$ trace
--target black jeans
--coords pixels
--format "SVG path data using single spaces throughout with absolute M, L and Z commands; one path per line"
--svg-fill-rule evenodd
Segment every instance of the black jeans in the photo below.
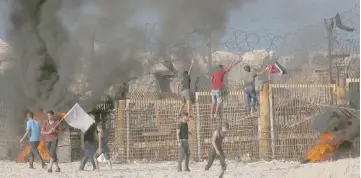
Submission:
M 30 159 L 29 164 L 30 162 L 30 167 L 33 167 L 34 158 L 36 157 L 40 160 L 43 165 L 45 164 L 45 163 L 40 155 L 40 154 L 37 147 L 39 146 L 40 142 L 41 141 L 31 141 L 29 142 L 30 146 Z
M 208 170 L 209 170 L 209 169 L 212 165 L 216 156 L 217 156 L 216 151 L 213 147 L 212 145 L 211 148 L 209 152 L 208 161 L 208 162 L 205 169 Z M 219 148 L 220 154 L 219 156 L 218 154 L 219 161 L 220 159 L 221 166 L 223 171 L 227 169 L 226 168 L 225 156 L 222 148 Z
M 188 172 L 189 168 L 189 166 L 190 152 L 188 140 L 181 140 L 180 143 L 179 151 L 178 162 L 178 171 L 182 171 L 182 162 L 185 156 L 185 168 Z
M 50 156 L 53 160 L 53 162 L 57 162 L 57 151 L 58 139 L 51 141 L 47 141 L 46 144 L 47 142 L 47 146 L 48 152 Z

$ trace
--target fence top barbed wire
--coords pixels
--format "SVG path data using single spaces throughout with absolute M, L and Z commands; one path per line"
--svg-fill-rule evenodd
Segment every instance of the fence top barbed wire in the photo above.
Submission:
M 238 30 L 231 27 L 227 28 L 227 33 L 232 34 L 230 38 L 223 41 L 220 46 L 229 51 L 243 52 L 250 51 L 257 49 L 276 50 L 280 61 L 287 61 L 287 69 L 292 72 L 285 76 L 279 78 L 276 82 L 283 83 L 327 83 L 327 72 L 314 72 L 319 69 L 315 69 L 312 65 L 312 61 L 318 61 L 326 70 L 328 67 L 327 50 L 327 37 L 323 19 L 318 23 L 313 24 L 297 29 L 296 31 L 287 33 L 282 35 L 265 32 L 266 33 L 257 33 Z M 333 52 L 336 54 L 359 54 L 359 40 L 355 34 L 359 29 L 359 22 L 355 21 L 359 18 L 358 11 L 359 5 L 358 4 L 350 9 L 339 13 L 341 16 L 343 23 L 356 29 L 353 33 L 343 32 L 335 27 L 333 38 Z M 195 37 L 191 32 L 186 39 L 192 39 L 190 43 L 180 47 L 186 47 L 185 52 L 196 60 L 201 61 L 202 65 L 207 65 L 208 57 L 201 51 L 205 51 L 207 42 Z M 156 87 L 151 91 L 158 91 L 161 82 L 151 81 L 147 78 L 148 82 L 141 81 L 133 82 L 147 90 Z M 146 26 L 150 42 L 156 40 L 155 32 L 157 24 L 148 24 Z M 228 82 L 229 88 L 241 88 L 241 82 L 230 77 Z M 197 86 L 198 91 L 209 90 L 210 86 L 209 81 Z M 176 62 L 183 56 L 173 56 L 172 52 L 168 53 L 172 56 L 168 60 Z M 186 68 L 185 65 L 190 61 L 184 61 L 179 65 L 175 65 L 177 71 L 181 68 Z M 313 55 L 316 60 L 310 59 L 313 53 L 318 53 L 326 60 L 318 60 L 321 58 Z M 225 64 L 227 60 L 231 60 L 230 57 L 223 57 L 217 61 Z M 207 76 L 208 67 L 204 66 L 202 70 L 196 72 L 203 73 Z M 241 70 L 239 67 L 233 75 L 241 76 Z M 261 60 L 269 60 L 266 56 L 258 56 L 258 58 L 267 58 Z M 234 54 L 235 57 L 242 58 L 240 54 Z M 218 58 L 216 53 L 213 53 L 213 58 Z M 161 58 L 159 64 L 163 63 L 164 58 Z M 356 71 L 352 75 L 358 76 Z M 173 47 L 169 46 L 170 52 Z M 288 56 L 281 56 L 286 53 Z M 201 79 L 203 83 L 205 79 Z M 158 71 L 158 68 L 153 69 Z M 302 68 L 301 71 L 297 69 Z M 324 17 L 327 19 L 330 17 Z M 153 85 L 149 87 L 145 86 Z M 179 47 L 178 43 L 176 46 Z M 298 72 L 293 72 L 298 70 Z
M 256 49 L 262 49 L 277 50 L 281 46 L 287 44 L 288 41 L 298 39 L 297 43 L 302 43 L 302 37 L 308 40 L 314 40 L 311 38 L 318 37 L 320 33 L 322 38 L 326 40 L 326 34 L 323 19 L 319 19 L 321 20 L 317 23 L 316 23 L 301 27 L 294 31 L 282 34 L 278 34 L 267 32 L 262 33 L 258 32 L 257 33 L 246 31 L 241 30 L 230 27 L 227 29 L 227 33 L 231 34 L 230 37 L 224 40 L 221 45 L 222 46 L 231 51 L 235 51 L 242 52 L 250 51 Z M 353 7 L 345 11 L 339 12 L 342 22 L 346 25 L 351 27 L 355 29 L 353 33 L 348 33 L 341 30 L 335 30 L 335 37 L 341 38 L 340 42 L 341 41 L 346 41 L 352 39 L 358 39 L 359 35 L 360 25 L 359 4 L 355 4 Z M 317 45 L 321 47 L 320 41 L 316 41 L 316 44 L 310 44 L 309 46 L 314 48 L 316 50 Z M 308 36 L 313 36 L 308 38 L 306 36 L 299 36 L 306 31 L 308 32 Z M 324 43 L 323 47 L 325 47 L 328 43 Z M 325 17 L 325 19 L 329 19 L 331 17 Z

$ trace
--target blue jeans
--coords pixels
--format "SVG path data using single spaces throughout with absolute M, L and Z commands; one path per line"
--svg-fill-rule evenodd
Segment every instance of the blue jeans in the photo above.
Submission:
M 247 108 L 249 108 L 247 109 L 256 108 L 257 100 L 258 102 L 257 95 L 255 88 L 252 86 L 248 86 L 244 88 L 245 103 Z
M 219 104 L 222 103 L 223 99 L 223 91 L 222 89 L 220 90 L 211 90 L 212 102 L 212 104 L 217 104 L 215 103 Z
M 32 156 L 34 156 L 38 157 L 40 154 L 37 147 L 39 146 L 40 142 L 41 141 L 31 141 L 29 142 L 30 146 L 30 153 L 34 155 Z
M 34 158 L 37 157 L 42 163 L 43 168 L 45 167 L 45 163 L 40 155 L 40 154 L 37 148 L 40 142 L 41 141 L 31 141 L 29 142 L 30 146 L 30 151 L 29 156 L 30 154 L 29 159 L 30 157 L 29 163 L 31 168 L 33 168 L 33 166 Z

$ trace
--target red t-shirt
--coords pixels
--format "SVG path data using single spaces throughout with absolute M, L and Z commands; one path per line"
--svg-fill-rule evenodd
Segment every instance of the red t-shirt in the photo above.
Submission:
M 58 134 L 60 130 L 59 125 L 57 127 L 56 125 L 58 124 L 58 121 L 54 121 L 54 123 L 50 124 L 49 121 L 45 121 L 43 127 L 43 131 L 47 132 L 50 131 L 52 127 L 56 126 L 56 128 L 53 130 L 55 131 L 49 134 L 44 134 L 45 141 L 52 141 L 58 139 Z
M 223 88 L 223 84 L 224 76 L 226 75 L 227 71 L 223 70 L 222 70 L 215 72 L 212 76 L 212 90 L 219 90 Z

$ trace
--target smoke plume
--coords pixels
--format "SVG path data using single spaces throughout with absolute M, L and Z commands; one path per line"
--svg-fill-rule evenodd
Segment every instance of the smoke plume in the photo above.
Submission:
M 195 32 L 206 39 L 211 37 L 216 44 L 223 35 L 228 19 L 229 13 L 232 9 L 241 7 L 243 1 L 239 0 L 230 1 L 202 0 L 170 0 L 166 1 L 158 0 L 145 1 L 141 0 L 124 1 L 120 0 L 103 1 L 91 0 L 14 0 L 8 2 L 10 13 L 10 29 L 7 34 L 7 39 L 11 47 L 11 60 L 14 64 L 1 78 L 2 82 L 7 84 L 0 87 L 2 101 L 20 109 L 28 108 L 33 110 L 41 108 L 65 111 L 81 96 L 88 99 L 80 101 L 81 105 L 89 111 L 112 84 L 120 84 L 142 75 L 150 66 L 143 66 L 144 62 L 140 54 L 144 52 L 149 38 L 142 27 L 131 25 L 135 16 L 143 11 L 156 12 L 159 22 L 155 36 L 157 40 L 153 47 L 155 56 L 147 64 L 154 64 L 160 58 L 168 60 L 169 54 L 166 50 L 175 45 L 192 45 L 191 34 Z M 69 91 L 70 85 L 77 89 L 75 93 Z M 183 60 L 190 57 L 178 56 L 177 60 Z

